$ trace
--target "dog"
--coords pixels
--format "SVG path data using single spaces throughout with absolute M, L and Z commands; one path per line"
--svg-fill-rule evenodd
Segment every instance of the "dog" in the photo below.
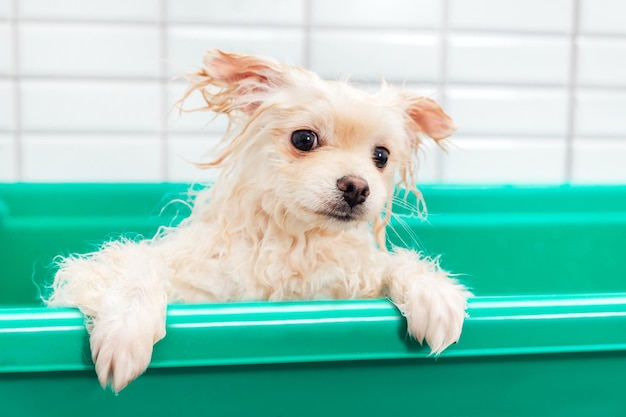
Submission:
M 325 81 L 309 70 L 257 56 L 210 50 L 181 103 L 193 93 L 201 93 L 207 105 L 200 109 L 228 116 L 231 124 L 212 161 L 198 164 L 202 168 L 221 168 L 215 184 L 197 193 L 190 216 L 180 224 L 144 241 L 121 240 L 108 242 L 92 254 L 67 256 L 59 261 L 47 306 L 77 306 L 85 316 L 93 360 L 100 384 L 117 393 L 148 368 L 154 344 L 165 336 L 167 303 L 206 303 L 245 300 L 292 300 L 389 298 L 407 319 L 409 334 L 420 343 L 427 342 L 435 356 L 460 338 L 470 291 L 440 267 L 436 259 L 400 247 L 388 252 L 385 245 L 385 228 L 390 218 L 395 185 L 400 185 L 420 196 L 415 183 L 418 147 L 425 136 L 440 141 L 450 136 L 457 126 L 434 100 L 383 83 L 379 92 L 371 94 L 341 81 Z

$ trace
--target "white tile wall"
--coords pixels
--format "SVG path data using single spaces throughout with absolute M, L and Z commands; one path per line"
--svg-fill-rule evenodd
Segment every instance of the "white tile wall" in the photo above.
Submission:
M 210 25 L 177 25 L 168 30 L 168 55 L 167 59 L 169 75 L 173 77 L 183 73 L 195 70 L 201 66 L 203 54 L 207 49 L 216 48 L 243 53 L 250 53 L 269 56 L 286 63 L 298 65 L 303 64 L 303 50 L 304 35 L 301 30 L 288 28 L 252 28 L 242 27 L 238 28 L 230 26 L 226 27 L 214 27 Z
M 379 27 L 395 28 L 399 27 L 412 28 L 435 28 L 439 25 L 440 14 L 442 10 L 441 3 L 437 0 L 395 0 L 385 1 L 382 8 L 380 0 L 318 0 L 312 2 L 311 20 L 314 25 L 326 26 L 355 27 L 362 27 L 366 28 Z
M 82 135 L 66 134 L 61 136 L 53 135 L 26 134 L 22 137 L 24 158 L 23 171 L 24 181 L 153 181 L 159 178 L 160 173 L 159 160 L 160 150 L 157 138 L 146 135 L 121 135 L 109 136 L 101 134 Z
M 448 76 L 451 82 L 538 84 L 566 84 L 568 80 L 569 48 L 567 38 L 563 37 L 544 36 L 499 35 L 497 36 L 454 35 L 450 38 Z
M 17 179 L 15 173 L 16 168 L 15 167 L 14 149 L 13 146 L 14 142 L 11 136 L 4 134 L 0 133 L 0 180 L 7 181 L 14 181 Z
M 0 0 L 0 19 L 8 19 L 12 12 L 12 5 L 11 0 Z
M 14 45 L 13 40 L 13 34 L 10 26 L 8 23 L 4 23 L 0 20 L 0 75 L 5 75 L 9 74 L 13 72 L 13 49 Z
M 26 23 L 20 27 L 20 62 L 22 74 L 28 76 L 94 76 L 143 77 L 156 78 L 159 74 L 159 41 L 157 28 L 148 26 L 124 27 L 109 25 L 72 24 L 68 25 L 33 23 Z
M 348 75 L 355 80 L 370 81 L 378 81 L 384 78 L 391 81 L 426 82 L 437 80 L 438 51 L 438 38 L 434 35 L 426 35 L 392 31 L 381 33 L 372 33 L 365 31 L 327 30 L 321 30 L 311 36 L 311 68 L 323 77 L 331 79 L 341 79 Z
M 19 13 L 21 18 L 42 20 L 47 19 L 82 20 L 138 21 L 156 21 L 159 17 L 160 0 L 109 0 L 105 1 L 95 0 L 57 0 L 53 1 L 43 0 L 19 0 Z
M 571 29 L 573 2 L 569 0 L 528 0 L 524 1 L 516 0 L 450 0 L 450 27 L 457 29 L 470 29 L 494 31 L 544 32 L 549 33 L 565 33 Z
M 581 0 L 581 20 L 580 24 L 582 33 L 611 34 L 619 34 L 626 35 L 626 25 L 624 25 L 624 16 L 626 16 L 626 3 L 622 0 Z
M 185 90 L 185 83 L 170 78 L 200 67 L 204 50 L 214 48 L 268 55 L 279 60 L 312 68 L 331 80 L 349 77 L 374 92 L 381 78 L 436 97 L 461 127 L 444 153 L 432 144 L 424 148 L 419 179 L 426 182 L 541 183 L 626 181 L 626 71 L 626 2 L 619 0 L 230 0 L 108 0 L 0 0 L 0 181 L 121 181 L 202 180 L 214 177 L 214 172 L 197 170 L 184 159 L 199 160 L 226 127 L 223 118 L 206 127 L 211 117 L 208 113 L 167 113 Z M 202 105 L 201 99 L 191 97 L 186 108 Z
M 305 0 L 275 0 L 270 2 L 253 0 L 219 0 L 215 1 L 181 0 L 167 1 L 167 11 L 169 19 L 174 22 L 230 23 L 264 25 L 303 25 L 305 16 Z
M 4 132 L 11 131 L 13 127 L 14 118 L 13 95 L 13 84 L 9 82 L 0 79 L 0 132 Z
M 421 146 L 421 150 L 418 156 L 418 166 L 417 179 L 418 183 L 434 183 L 440 181 L 442 167 L 441 164 L 443 158 L 447 157 L 447 153 L 439 146 L 432 141 L 424 141 Z
M 535 135 L 543 136 L 548 135 L 565 137 L 567 125 L 567 110 L 568 99 L 565 89 L 553 88 L 540 88 L 452 87 L 448 90 L 447 110 L 454 116 L 459 127 L 458 134 L 465 135 L 506 136 L 516 136 L 525 135 L 531 137 Z
M 591 138 L 611 136 L 616 137 L 621 137 L 626 143 L 626 91 L 582 91 L 578 93 L 577 103 L 576 134 L 579 136 L 586 136 Z
M 606 139 L 596 139 L 590 140 L 578 140 L 574 141 L 574 149 L 573 170 L 572 177 L 575 182 L 584 183 L 626 183 L 626 177 L 626 144 L 624 140 Z
M 217 171 L 215 170 L 199 169 L 192 164 L 211 160 L 210 149 L 216 145 L 221 136 L 215 134 L 195 135 L 180 135 L 172 134 L 168 141 L 168 161 L 170 168 L 170 178 L 175 181 L 183 181 L 204 182 L 216 179 Z
M 579 64 L 578 71 L 579 77 L 578 82 L 583 85 L 604 86 L 626 86 L 626 37 L 622 38 L 610 39 L 594 38 L 582 38 L 579 42 Z
M 560 183 L 564 181 L 565 157 L 565 143 L 547 138 L 534 137 L 522 138 L 495 138 L 485 139 L 460 137 L 449 151 L 446 162 L 447 168 L 444 175 L 446 181 L 457 183 L 516 183 L 523 179 L 523 183 L 531 184 Z
M 160 127 L 160 106 L 159 87 L 156 82 L 90 81 L 57 81 L 27 80 L 22 83 L 21 111 L 22 127 L 25 131 L 52 132 L 85 132 L 86 138 L 90 133 L 107 132 L 156 132 Z

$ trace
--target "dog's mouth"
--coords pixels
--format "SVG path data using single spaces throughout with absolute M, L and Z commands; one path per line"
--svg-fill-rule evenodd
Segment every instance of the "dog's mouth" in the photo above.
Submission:
M 330 211 L 327 211 L 323 212 L 318 212 L 318 214 L 322 215 L 341 222 L 349 222 L 359 219 L 357 218 L 359 217 L 352 213 L 338 212 Z
M 363 220 L 367 210 L 363 206 L 359 206 L 351 208 L 346 206 L 341 205 L 337 207 L 329 207 L 323 210 L 317 211 L 317 214 L 339 222 L 346 223 L 354 221 Z

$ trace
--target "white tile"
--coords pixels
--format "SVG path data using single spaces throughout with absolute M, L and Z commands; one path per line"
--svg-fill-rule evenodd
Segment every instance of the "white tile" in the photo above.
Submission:
M 498 138 L 482 139 L 466 137 L 454 137 L 454 146 L 449 148 L 448 155 L 444 159 L 444 181 L 450 183 L 481 184 L 535 184 L 560 183 L 564 182 L 565 146 L 565 141 L 543 138 L 526 138 L 502 139 Z
M 22 95 L 21 110 L 23 129 L 33 131 L 112 131 L 116 132 L 136 131 L 155 132 L 161 125 L 159 85 L 155 82 L 94 82 L 72 81 L 41 81 L 29 80 L 22 82 Z
M 420 150 L 418 153 L 418 168 L 416 178 L 418 184 L 434 183 L 439 181 L 440 167 L 441 162 L 446 158 L 446 152 L 432 140 L 425 140 L 420 146 Z
M 12 1 L 10 0 L 0 0 L 0 19 L 7 19 L 11 17 L 12 11 Z
M 458 134 L 463 135 L 503 135 L 507 136 L 516 135 L 565 135 L 567 123 L 567 111 L 568 99 L 565 89 L 557 89 L 521 88 L 513 89 L 491 88 L 463 88 L 457 87 L 448 89 L 447 100 L 447 111 L 455 120 L 459 127 Z
M 159 0 L 135 0 L 131 1 L 119 0 L 100 1 L 96 0 L 57 0 L 53 1 L 41 0 L 19 0 L 19 17 L 29 19 L 58 19 L 114 20 L 137 21 L 157 21 L 159 14 Z
M 362 27 L 383 27 L 432 28 L 437 27 L 440 21 L 441 3 L 436 0 L 394 0 L 382 2 L 378 0 L 317 0 L 312 2 L 311 16 L 312 24 L 319 25 Z
M 626 146 L 626 136 L 620 140 L 610 139 L 595 139 L 575 140 L 574 144 L 572 181 L 578 183 L 594 183 L 598 184 L 607 183 L 626 183 Z
M 460 29 L 531 31 L 562 33 L 569 31 L 571 27 L 573 2 L 569 0 L 527 0 L 523 1 L 517 0 L 451 0 L 449 15 L 451 28 Z
M 246 27 L 234 28 L 214 28 L 183 26 L 177 26 L 168 30 L 168 55 L 169 73 L 173 76 L 178 76 L 187 72 L 196 70 L 202 66 L 204 52 L 209 49 L 217 48 L 227 51 L 241 53 L 248 53 L 266 56 L 290 64 L 302 64 L 303 35 L 301 31 L 292 29 L 262 29 Z
M 626 86 L 626 39 L 604 39 L 582 38 L 578 44 L 578 83 L 585 85 L 619 85 Z
M 183 97 L 188 85 L 185 83 L 173 83 L 168 86 L 168 101 L 173 104 L 168 115 L 168 129 L 173 132 L 193 132 L 197 133 L 208 132 L 223 134 L 226 130 L 228 126 L 228 119 L 225 115 L 214 119 L 215 113 L 204 111 L 191 111 L 205 107 L 206 103 L 198 92 L 187 98 L 183 104 L 183 108 L 189 111 L 180 112 L 177 107 L 174 107 L 179 99 Z
M 13 82 L 0 79 L 0 131 L 10 131 L 13 127 L 14 109 L 13 100 L 13 92 L 14 87 Z
M 626 34 L 626 27 L 624 19 L 626 15 L 626 3 L 622 0 L 581 0 L 580 25 L 581 33 Z
M 103 181 L 160 181 L 160 145 L 156 136 L 136 135 L 116 135 L 112 136 L 100 135 L 37 135 L 29 134 L 22 137 L 24 160 L 23 164 L 24 180 L 29 181 L 63 181 L 80 182 Z
M 451 81 L 458 82 L 515 83 L 531 84 L 566 84 L 568 75 L 569 55 L 569 45 L 566 37 L 493 36 L 468 36 L 452 35 L 450 41 L 448 63 L 448 76 Z
M 148 26 L 128 27 L 117 25 L 97 25 L 75 24 L 69 25 L 47 24 L 23 24 L 20 33 L 20 63 L 23 73 L 27 75 L 53 75 L 120 76 L 138 76 L 157 77 L 160 65 L 158 28 Z
M 300 25 L 304 24 L 304 0 L 214 0 L 208 1 L 186 0 L 167 0 L 167 15 L 172 22 L 196 22 L 229 23 Z
M 414 93 L 423 96 L 430 97 L 436 100 L 440 100 L 442 95 L 441 86 L 434 83 L 417 83 L 393 82 L 385 81 L 385 84 L 390 85 L 401 90 Z M 379 93 L 383 84 L 381 79 L 359 82 L 353 79 L 348 80 L 349 84 L 355 88 L 365 91 L 371 94 Z
M 626 92 L 598 91 L 578 91 L 577 102 L 577 113 L 575 123 L 577 136 L 587 136 L 596 137 L 622 135 L 626 135 Z
M 441 89 L 441 87 L 436 84 L 432 83 L 422 84 L 406 84 L 397 84 L 396 87 L 401 89 L 404 91 L 411 92 L 423 96 L 429 97 L 437 101 L 441 104 L 441 100 L 443 100 L 443 92 Z M 380 89 L 380 82 L 374 91 L 375 92 Z M 393 85 L 395 83 L 388 83 Z
M 347 76 L 357 81 L 361 80 L 380 81 L 383 77 L 389 81 L 428 82 L 437 81 L 438 47 L 438 40 L 436 35 L 420 35 L 408 32 L 403 32 L 333 31 L 321 30 L 313 33 L 311 43 L 311 67 L 323 77 L 330 79 L 341 79 Z
M 390 86 L 399 90 L 415 93 L 415 94 L 432 98 L 437 101 L 441 100 L 443 95 L 441 86 L 435 83 L 408 83 L 400 81 L 394 82 L 395 81 L 382 80 L 382 78 L 371 80 L 358 80 L 350 77 L 346 82 L 355 89 L 364 91 L 370 94 L 376 94 L 380 92 L 383 85 Z
M 13 181 L 17 180 L 16 175 L 16 171 L 14 149 L 14 143 L 13 138 L 9 135 L 0 133 L 0 181 Z
M 13 73 L 13 38 L 11 29 L 9 24 L 0 22 L 0 75 Z
M 204 182 L 213 181 L 217 178 L 218 170 L 214 169 L 201 169 L 194 165 L 194 163 L 205 162 L 211 160 L 211 152 L 221 137 L 217 135 L 207 134 L 205 135 L 171 135 L 168 139 L 168 163 L 169 181 L 196 182 Z

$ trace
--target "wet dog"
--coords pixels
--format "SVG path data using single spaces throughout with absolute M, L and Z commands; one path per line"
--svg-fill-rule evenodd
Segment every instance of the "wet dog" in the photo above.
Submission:
M 421 343 L 425 340 L 436 355 L 458 340 L 466 313 L 468 290 L 439 267 L 437 261 L 406 249 L 385 250 L 385 227 L 389 220 L 393 193 L 397 183 L 416 193 L 415 176 L 418 145 L 426 136 L 438 141 L 452 135 L 456 125 L 433 100 L 383 84 L 379 92 L 370 95 L 343 82 L 326 82 L 310 71 L 264 58 L 212 50 L 206 53 L 203 69 L 196 73 L 187 95 L 200 93 L 206 102 L 205 110 L 228 116 L 232 125 L 222 142 L 216 158 L 199 166 L 221 168 L 217 182 L 197 195 L 191 215 L 178 226 L 149 240 L 108 242 L 97 252 L 63 258 L 54 280 L 49 306 L 76 306 L 86 315 L 92 353 L 100 383 L 117 392 L 147 369 L 154 344 L 165 336 L 167 303 L 225 302 L 239 300 L 284 300 L 390 298 L 408 320 L 408 332 Z

